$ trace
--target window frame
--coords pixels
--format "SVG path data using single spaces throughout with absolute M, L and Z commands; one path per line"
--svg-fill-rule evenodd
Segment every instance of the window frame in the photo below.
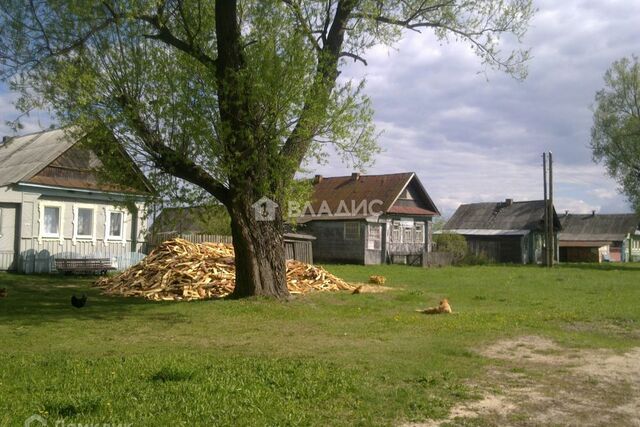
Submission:
M 97 218 L 97 210 L 95 205 L 77 203 L 73 205 L 73 241 L 74 245 L 77 241 L 91 241 L 95 244 L 97 236 L 96 230 Z M 78 233 L 79 219 L 80 218 L 79 213 L 80 209 L 88 210 L 92 211 L 91 235 L 82 235 Z
M 343 225 L 343 239 L 346 241 L 357 241 L 361 239 L 361 230 L 360 223 L 357 221 L 345 221 Z M 357 232 L 355 233 L 349 233 L 348 230 L 348 226 L 352 226 L 355 225 L 356 227 Z
M 381 250 L 382 233 L 382 224 L 367 224 L 367 249 L 372 250 Z M 376 230 L 375 233 L 372 231 Z
M 414 228 L 413 237 L 414 243 L 424 244 L 425 242 L 425 223 L 421 222 L 417 222 L 415 223 L 414 224 Z M 416 236 L 421 236 L 421 239 L 419 240 L 416 239 Z M 419 231 L 417 230 L 422 229 Z
M 106 209 L 105 222 L 105 241 L 125 241 L 125 234 L 126 236 L 125 227 L 125 217 L 126 213 L 124 210 L 116 209 Z M 117 213 L 121 215 L 120 225 L 121 235 L 111 235 L 111 213 Z
M 41 242 L 44 240 L 59 240 L 61 245 L 63 244 L 64 238 L 64 227 L 65 207 L 65 203 L 46 200 L 40 202 L 38 206 L 39 214 L 38 241 Z M 58 232 L 55 234 L 45 232 L 45 214 L 46 208 L 54 208 L 58 209 Z

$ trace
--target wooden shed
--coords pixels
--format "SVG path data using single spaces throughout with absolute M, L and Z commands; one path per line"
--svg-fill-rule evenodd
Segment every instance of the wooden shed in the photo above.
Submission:
M 559 234 L 560 262 L 600 262 L 604 261 L 617 262 L 635 261 L 640 260 L 640 234 L 638 230 L 640 219 L 636 214 L 597 214 L 593 211 L 586 214 L 572 214 L 566 213 L 560 217 L 563 231 Z
M 464 236 L 467 242 L 469 250 L 474 254 L 486 257 L 489 261 L 504 263 L 541 263 L 543 259 L 544 237 L 544 220 L 545 204 L 544 200 L 515 202 L 511 199 L 507 199 L 503 202 L 479 203 L 461 205 L 444 227 L 442 231 L 460 234 Z M 554 229 L 556 233 L 561 227 L 559 220 L 554 209 Z

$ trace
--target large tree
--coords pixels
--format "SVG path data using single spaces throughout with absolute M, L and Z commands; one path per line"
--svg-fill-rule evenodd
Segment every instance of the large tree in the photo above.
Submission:
M 260 295 L 287 296 L 282 231 L 282 212 L 277 209 L 275 221 L 258 221 L 251 205 L 265 195 L 284 207 L 295 183 L 294 176 L 311 156 L 322 157 L 327 144 L 332 144 L 358 167 L 369 162 L 377 150 L 370 106 L 360 83 L 339 79 L 340 67 L 350 60 L 366 63 L 365 52 L 375 44 L 393 44 L 406 31 L 432 30 L 442 42 L 451 38 L 467 42 L 484 64 L 523 78 L 528 51 L 519 49 L 501 51 L 501 35 L 507 34 L 519 43 L 534 12 L 530 0 L 278 0 L 3 0 L 0 7 L 0 58 L 2 77 L 23 93 L 18 105 L 25 110 L 47 106 L 62 124 L 74 124 L 96 136 L 102 130 L 115 135 L 131 156 L 145 166 L 147 173 L 154 181 L 171 184 L 165 188 L 199 190 L 217 199 L 230 213 L 236 260 L 236 296 Z M 94 145 L 110 139 L 95 137 Z
M 593 150 L 594 160 L 604 162 L 610 175 L 617 180 L 622 190 L 634 207 L 636 211 L 640 213 L 640 64 L 637 56 L 616 60 L 606 72 L 604 77 L 605 87 L 596 94 L 594 110 L 593 124 L 591 132 L 591 146 Z

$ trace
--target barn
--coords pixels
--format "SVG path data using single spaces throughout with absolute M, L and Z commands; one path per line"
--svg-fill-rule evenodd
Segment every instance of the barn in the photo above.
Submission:
M 545 204 L 543 200 L 515 202 L 511 199 L 507 199 L 503 202 L 480 203 L 464 204 L 459 207 L 443 228 L 442 232 L 448 232 L 463 235 L 467 242 L 469 250 L 476 255 L 484 256 L 492 262 L 507 263 L 539 263 L 543 262 L 544 236 L 544 224 Z M 554 208 L 554 231 L 557 233 L 561 225 Z
M 566 212 L 560 219 L 562 226 L 562 230 L 559 234 L 559 253 L 561 262 L 601 262 L 606 261 L 617 262 L 640 261 L 640 232 L 638 227 L 640 223 L 640 218 L 634 214 L 597 214 L 593 211 L 586 214 L 570 214 Z

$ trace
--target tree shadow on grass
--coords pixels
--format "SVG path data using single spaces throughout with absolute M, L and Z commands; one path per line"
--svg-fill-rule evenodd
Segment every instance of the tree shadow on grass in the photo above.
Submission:
M 6 297 L 0 300 L 0 322 L 19 322 L 27 324 L 41 324 L 69 319 L 80 320 L 110 320 L 127 317 L 141 310 L 145 310 L 163 303 L 156 303 L 137 298 L 114 297 L 101 294 L 100 289 L 92 286 L 98 276 L 29 275 L 6 273 L 0 273 L 0 288 L 6 288 L 8 293 Z M 73 294 L 79 296 L 83 294 L 87 295 L 87 302 L 85 306 L 79 309 L 72 306 L 70 301 Z

